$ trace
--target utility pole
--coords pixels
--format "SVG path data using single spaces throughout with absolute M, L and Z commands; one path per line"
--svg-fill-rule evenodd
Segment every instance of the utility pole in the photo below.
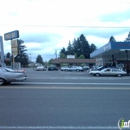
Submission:
M 55 50 L 56 60 L 57 58 L 57 50 Z
M 31 53 L 29 53 L 30 57 L 30 63 L 32 61 L 31 57 Z

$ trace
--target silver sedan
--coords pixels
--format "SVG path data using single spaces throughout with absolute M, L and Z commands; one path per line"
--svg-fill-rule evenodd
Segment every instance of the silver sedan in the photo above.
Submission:
M 116 76 L 121 77 L 119 76 L 125 75 L 128 73 L 124 71 L 116 68 L 104 68 L 106 69 L 98 70 L 90 70 L 89 74 L 91 75 L 98 76 L 104 75 L 108 76 L 112 75 L 110 76 Z
M 1 67 L 0 70 L 0 85 L 6 84 L 10 84 L 12 82 L 16 82 L 23 81 L 27 79 L 27 76 L 26 78 L 24 73 L 15 72 L 15 73 L 7 71 L 6 69 Z
M 37 66 L 36 69 L 36 71 L 45 71 L 46 70 L 44 66 Z

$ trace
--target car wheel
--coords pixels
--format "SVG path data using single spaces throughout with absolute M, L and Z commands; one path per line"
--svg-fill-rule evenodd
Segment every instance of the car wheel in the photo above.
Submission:
M 100 76 L 100 74 L 98 73 L 96 73 L 95 76 Z
M 81 70 L 76 70 L 79 71 Z
M 121 74 L 117 74 L 118 78 L 119 77 L 123 76 Z
M 1 78 L 0 79 L 0 85 L 3 85 L 5 82 L 5 80 Z

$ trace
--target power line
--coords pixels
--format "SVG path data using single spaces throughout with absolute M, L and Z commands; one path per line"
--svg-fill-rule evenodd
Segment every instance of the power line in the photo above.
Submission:
M 130 26 L 90 26 L 86 25 L 88 26 L 82 25 L 84 26 L 80 25 L 82 26 L 78 25 L 74 25 L 76 26 L 70 25 L 69 26 L 67 25 L 56 26 L 54 25 L 55 26 L 51 25 L 53 26 L 49 25 L 15 25 L 17 26 L 30 27 L 43 27 L 48 28 L 46 27 L 59 28 L 61 27 L 66 28 L 130 28 Z M 0 25 L 0 26 L 4 26 L 2 25 Z M 11 25 L 10 24 L 10 26 L 11 26 Z

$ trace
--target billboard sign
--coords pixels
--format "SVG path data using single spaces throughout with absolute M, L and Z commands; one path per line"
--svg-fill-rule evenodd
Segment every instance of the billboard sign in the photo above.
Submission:
M 4 40 L 11 40 L 17 38 L 19 38 L 19 31 L 17 30 L 10 32 L 4 34 Z

